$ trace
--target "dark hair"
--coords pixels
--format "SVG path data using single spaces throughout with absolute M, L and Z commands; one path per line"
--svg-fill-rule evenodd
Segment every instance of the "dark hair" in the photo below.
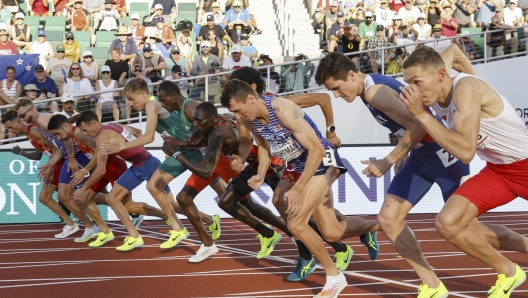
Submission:
M 223 106 L 229 108 L 231 99 L 240 102 L 245 103 L 248 95 L 251 94 L 258 98 L 258 94 L 252 89 L 250 85 L 245 82 L 240 80 L 235 79 L 231 80 L 225 85 L 220 99 Z
M 6 69 L 6 75 L 8 70 L 13 70 L 13 71 L 16 75 L 16 71 L 14 66 L 7 66 Z
M 429 69 L 433 68 L 436 69 L 441 68 L 445 68 L 445 64 L 442 58 L 438 52 L 432 48 L 427 46 L 422 46 L 415 50 L 405 61 L 402 66 L 403 70 L 413 66 L 419 66 L 423 69 Z
M 259 95 L 264 93 L 265 89 L 265 82 L 259 70 L 255 69 L 252 67 L 241 67 L 232 72 L 230 79 L 237 79 L 247 83 L 248 85 L 256 84 L 256 91 Z
M 61 114 L 56 114 L 51 117 L 48 124 L 47 129 L 51 131 L 52 130 L 58 129 L 62 127 L 65 123 L 70 123 L 67 117 Z
M 167 95 L 175 94 L 179 97 L 182 98 L 183 96 L 178 86 L 174 82 L 170 81 L 164 81 L 160 84 L 159 84 L 157 88 L 158 92 L 162 92 L 166 94 Z
M 210 102 L 203 102 L 197 106 L 195 111 L 198 112 L 198 111 L 202 113 L 207 117 L 212 116 L 216 119 L 218 118 L 218 111 L 214 104 Z
M 17 112 L 13 110 L 11 110 L 2 115 L 1 122 L 1 123 L 5 124 L 8 121 L 14 121 L 19 119 L 20 118 Z
M 79 126 L 83 123 L 92 123 L 90 122 L 95 121 L 99 122 L 99 119 L 97 115 L 94 111 L 90 110 L 85 110 L 87 111 L 83 111 L 79 116 L 76 122 L 76 126 Z
M 332 78 L 335 80 L 346 80 L 348 75 L 349 71 L 354 71 L 352 72 L 358 73 L 359 71 L 355 63 L 353 62 L 346 56 L 341 53 L 334 52 L 328 54 L 320 60 L 315 76 L 315 80 L 317 84 L 322 85 L 327 79 Z

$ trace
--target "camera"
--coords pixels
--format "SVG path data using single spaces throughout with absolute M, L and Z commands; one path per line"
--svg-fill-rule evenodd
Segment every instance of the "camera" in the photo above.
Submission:
M 397 56 L 402 55 L 403 51 L 401 48 L 396 48 L 395 53 Z
M 42 94 L 45 95 L 43 96 L 47 98 L 48 89 L 45 89 L 45 87 L 42 91 Z
M 178 76 L 183 77 L 187 77 L 187 72 L 180 72 L 179 71 Z

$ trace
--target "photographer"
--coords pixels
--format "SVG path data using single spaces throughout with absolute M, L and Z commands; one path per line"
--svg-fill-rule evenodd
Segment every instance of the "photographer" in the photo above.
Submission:
M 267 89 L 265 89 L 275 94 L 279 93 L 280 85 L 280 76 L 276 71 L 275 73 L 274 68 L 270 68 L 270 76 L 269 85 Z M 273 61 L 270 57 L 269 55 L 262 54 L 257 58 L 257 62 L 258 64 L 261 60 L 262 61 L 262 65 L 273 65 Z M 267 76 L 268 78 L 268 72 L 266 68 L 259 69 L 260 72 L 262 77 L 266 84 L 268 83 Z
M 305 88 L 304 84 L 306 75 L 311 69 L 312 65 L 310 61 L 304 62 L 306 63 L 300 62 L 296 62 L 298 61 L 308 59 L 307 55 L 300 54 L 294 57 L 295 64 L 293 63 L 285 69 L 282 73 L 282 77 L 285 81 L 286 88 L 285 91 L 286 92 L 301 90 Z
M 395 51 L 392 56 L 385 74 L 396 74 L 401 73 L 401 69 L 403 64 L 407 58 L 408 56 L 405 47 L 400 47 L 402 48 L 396 48 Z
M 166 81 L 170 81 L 177 80 L 183 78 L 188 78 L 189 76 L 187 72 L 182 72 L 182 69 L 180 65 L 176 64 L 172 66 L 172 67 L 170 76 L 166 76 L 164 80 Z M 184 97 L 187 97 L 189 85 L 189 81 L 187 80 L 181 80 L 183 81 L 174 82 L 177 84 L 180 91 Z
M 345 54 L 350 53 L 354 53 L 363 50 L 365 43 L 358 34 L 358 27 L 352 23 L 349 27 L 344 27 L 342 42 L 342 52 Z M 353 55 L 347 55 L 347 57 L 353 61 L 359 68 L 360 54 Z
M 334 52 L 337 48 L 339 44 L 342 44 L 342 39 L 345 28 L 349 26 L 351 22 L 345 21 L 345 14 L 341 11 L 337 13 L 337 22 L 336 22 L 331 26 L 330 33 L 330 41 L 329 46 L 328 48 L 329 52 Z

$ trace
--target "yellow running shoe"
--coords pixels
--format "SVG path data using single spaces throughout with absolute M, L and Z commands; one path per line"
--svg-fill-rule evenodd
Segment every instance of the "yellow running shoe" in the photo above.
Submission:
M 335 254 L 335 258 L 336 262 L 335 263 L 337 268 L 342 271 L 345 271 L 349 265 L 351 259 L 354 254 L 354 252 L 352 248 L 348 245 L 346 245 L 347 249 L 345 252 L 336 252 Z
M 103 232 L 100 232 L 99 235 L 96 240 L 90 243 L 89 246 L 92 247 L 99 247 L 110 241 L 114 239 L 114 236 L 111 230 L 110 231 L 108 234 L 104 234 Z
M 274 231 L 274 235 L 272 237 L 268 238 L 264 237 L 260 234 L 257 236 L 259 239 L 261 243 L 261 249 L 257 256 L 257 259 L 261 259 L 267 257 L 273 250 L 276 244 L 282 239 L 282 235 L 280 234 L 276 231 Z
M 130 236 L 126 237 L 124 240 L 124 244 L 115 248 L 119 251 L 129 251 L 144 244 L 144 242 L 142 239 L 141 234 L 138 238 L 134 238 Z
M 515 263 L 516 268 L 516 272 L 514 276 L 508 279 L 504 274 L 499 274 L 496 283 L 488 292 L 488 298 L 509 298 L 513 290 L 523 283 L 526 279 L 526 275 L 524 271 Z
M 221 234 L 220 218 L 219 215 L 214 215 L 212 216 L 213 222 L 209 227 L 210 232 L 211 230 L 212 235 L 211 235 L 213 240 L 218 240 Z
M 431 288 L 426 284 L 420 285 L 418 290 L 419 294 L 418 293 L 418 298 L 444 298 L 449 296 L 449 292 L 445 286 L 441 281 L 439 287 L 433 289 Z
M 170 236 L 169 239 L 160 245 L 160 248 L 166 249 L 171 248 L 175 246 L 181 241 L 189 237 L 190 234 L 186 228 L 185 227 L 182 231 L 178 231 L 170 230 L 169 232 Z

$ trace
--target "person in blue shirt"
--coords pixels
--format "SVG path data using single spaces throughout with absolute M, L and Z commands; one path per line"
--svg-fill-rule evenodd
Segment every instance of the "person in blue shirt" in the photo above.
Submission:
M 234 0 L 233 3 L 232 8 L 225 13 L 223 23 L 226 27 L 233 28 L 235 22 L 243 22 L 244 27 L 251 26 L 253 30 L 254 34 L 261 34 L 262 30 L 258 29 L 254 17 L 252 17 L 248 11 L 242 8 L 242 4 L 240 0 Z
M 258 56 L 258 52 L 256 47 L 252 45 L 249 44 L 249 35 L 245 33 L 244 32 L 241 36 L 240 45 L 242 50 L 242 54 L 246 55 L 251 61 L 253 63 Z
M 48 77 L 43 66 L 38 64 L 35 69 L 34 73 L 36 78 L 31 79 L 27 84 L 33 84 L 39 89 L 36 100 L 42 100 L 50 98 L 56 98 L 58 89 L 54 80 Z M 57 102 L 53 101 L 49 104 L 49 109 L 53 112 L 58 111 L 58 106 Z M 38 109 L 45 109 L 45 107 L 48 107 L 48 103 L 40 105 L 40 104 L 36 105 Z

